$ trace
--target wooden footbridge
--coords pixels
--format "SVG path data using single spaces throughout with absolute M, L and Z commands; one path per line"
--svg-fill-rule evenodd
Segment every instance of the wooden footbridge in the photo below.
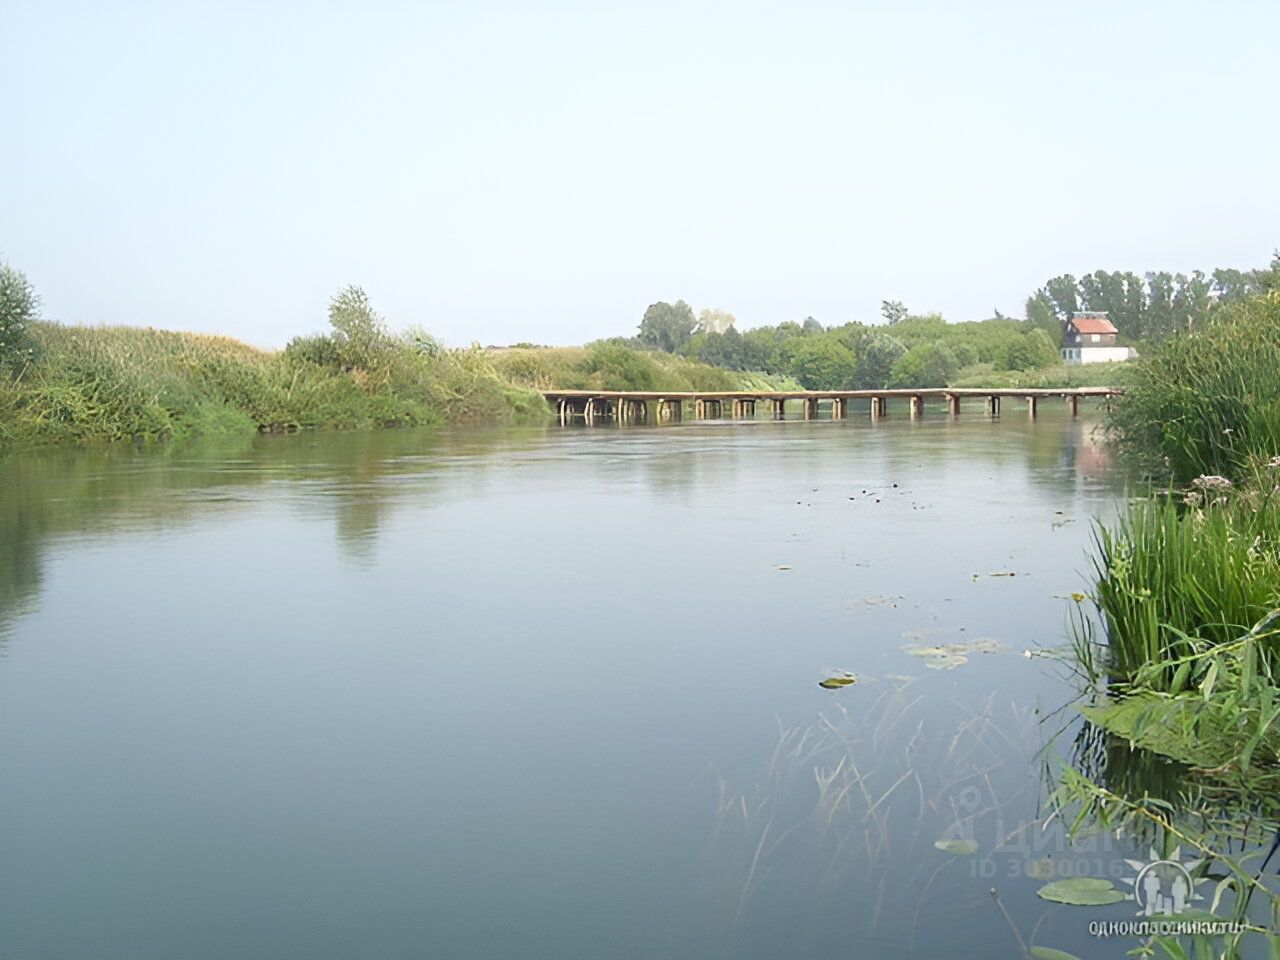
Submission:
M 911 420 L 922 417 L 927 401 L 942 402 L 950 419 L 960 416 L 962 399 L 983 401 L 984 413 L 999 417 L 1002 400 L 1021 401 L 1029 417 L 1034 420 L 1040 400 L 1063 399 L 1072 417 L 1077 414 L 1081 398 L 1110 398 L 1121 391 L 1108 387 L 1081 387 L 1077 388 L 975 388 L 892 389 L 833 391 L 706 391 L 684 392 L 549 390 L 542 393 L 555 410 L 560 424 L 582 421 L 588 424 L 610 420 L 614 424 L 681 421 L 687 409 L 695 419 L 755 419 L 758 403 L 762 403 L 771 419 L 785 420 L 788 404 L 799 405 L 804 420 L 818 419 L 823 408 L 828 409 L 831 420 L 850 417 L 851 403 L 865 401 L 872 421 L 888 415 L 890 400 L 905 400 Z

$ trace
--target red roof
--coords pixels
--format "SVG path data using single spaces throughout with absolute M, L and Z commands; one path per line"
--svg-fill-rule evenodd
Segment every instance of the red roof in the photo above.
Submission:
M 1096 317 L 1075 317 L 1070 320 L 1070 324 L 1079 334 L 1115 334 L 1119 331 L 1108 319 Z

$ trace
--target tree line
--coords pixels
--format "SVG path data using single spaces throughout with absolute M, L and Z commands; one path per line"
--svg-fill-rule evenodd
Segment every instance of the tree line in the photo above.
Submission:
M 991 319 L 950 324 L 938 313 L 915 315 L 899 300 L 883 301 L 881 323 L 825 326 L 812 317 L 739 331 L 726 311 L 708 309 L 697 315 L 685 301 L 652 303 L 644 313 L 636 339 L 637 345 L 679 354 L 725 369 L 789 375 L 809 389 L 869 389 L 902 386 L 944 386 L 962 373 L 1033 370 L 1060 364 L 1059 346 L 1064 322 L 1076 311 L 1106 311 L 1117 327 L 1121 343 L 1145 349 L 1181 330 L 1194 329 L 1223 304 L 1247 299 L 1266 287 L 1273 270 L 1218 269 L 1209 274 L 1107 272 L 1100 270 L 1077 278 L 1069 274 L 1053 278 L 1027 298 L 1025 319 L 1008 318 L 995 311 Z

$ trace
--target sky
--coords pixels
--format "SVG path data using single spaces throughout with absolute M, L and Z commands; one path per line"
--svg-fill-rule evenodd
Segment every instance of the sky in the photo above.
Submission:
M 3 0 L 0 35 L 0 255 L 37 285 L 46 317 L 72 323 L 124 323 L 229 334 L 266 347 L 325 327 L 328 299 L 344 284 L 361 284 L 393 329 L 419 323 L 450 344 L 573 343 L 634 332 L 647 304 L 663 299 L 730 310 L 742 328 L 812 316 L 826 324 L 876 320 L 885 298 L 958 320 L 1022 314 L 1025 298 L 1050 277 L 1067 272 L 1264 266 L 1280 243 L 1280 125 L 1275 123 L 1280 2 L 1023 2 L 552 3 L 148 3 Z

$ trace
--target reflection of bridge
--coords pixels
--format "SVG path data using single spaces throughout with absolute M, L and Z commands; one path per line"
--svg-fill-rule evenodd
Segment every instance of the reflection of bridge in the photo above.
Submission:
M 959 416 L 962 398 L 981 398 L 986 412 L 998 417 L 1002 399 L 1022 400 L 1031 419 L 1036 416 L 1038 401 L 1048 398 L 1063 398 L 1072 416 L 1077 414 L 1080 399 L 1090 397 L 1109 398 L 1121 391 L 1108 387 L 1082 387 L 1078 388 L 948 388 L 824 391 L 695 391 L 688 392 L 556 390 L 542 391 L 563 425 L 578 419 L 590 424 L 606 418 L 616 423 L 682 421 L 687 404 L 695 419 L 723 418 L 727 412 L 734 419 L 754 419 L 758 402 L 763 402 L 772 419 L 785 419 L 786 403 L 800 402 L 805 420 L 818 418 L 822 406 L 829 408 L 831 420 L 848 418 L 851 401 L 866 400 L 872 421 L 887 415 L 889 399 L 906 399 L 912 420 L 923 416 L 926 400 L 944 401 L 949 418 Z

